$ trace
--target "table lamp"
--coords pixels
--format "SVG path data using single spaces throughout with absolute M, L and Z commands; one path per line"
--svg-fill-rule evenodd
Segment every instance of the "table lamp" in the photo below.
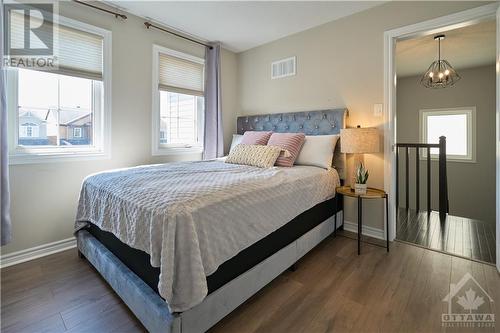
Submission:
M 361 128 L 359 125 L 355 128 L 351 128 L 341 129 L 340 133 L 341 147 L 341 153 L 354 154 L 356 170 L 360 165 L 364 168 L 364 158 L 363 154 L 368 153 L 376 153 L 380 151 L 380 143 L 379 132 L 377 128 Z M 351 181 L 351 188 L 354 184 L 354 170 L 350 177 Z

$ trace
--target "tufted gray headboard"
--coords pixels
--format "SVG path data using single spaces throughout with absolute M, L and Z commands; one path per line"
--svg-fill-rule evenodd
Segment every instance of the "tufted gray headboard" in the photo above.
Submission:
M 261 115 L 241 116 L 237 118 L 237 133 L 242 134 L 246 131 L 271 131 L 283 133 L 291 133 L 302 132 L 308 135 L 323 135 L 340 134 L 340 129 L 345 128 L 345 122 L 347 114 L 347 109 L 344 108 L 340 109 L 333 109 L 287 113 L 281 113 Z M 339 174 L 341 179 L 345 179 L 345 155 L 340 152 L 340 143 L 337 143 L 335 151 L 333 164 Z

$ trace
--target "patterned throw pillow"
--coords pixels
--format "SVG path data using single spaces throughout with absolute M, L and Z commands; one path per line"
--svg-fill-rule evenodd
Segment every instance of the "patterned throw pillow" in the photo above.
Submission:
M 239 144 L 230 152 L 225 162 L 233 164 L 239 164 L 253 166 L 264 168 L 268 168 L 272 167 L 275 163 L 282 150 L 282 148 L 274 146 L 257 145 L 253 145 Z
M 305 140 L 305 134 L 301 133 L 273 133 L 270 138 L 267 144 L 269 146 L 277 146 L 289 152 L 289 154 L 281 154 L 278 158 L 276 162 L 276 166 L 288 167 L 292 167 L 298 155 Z
M 242 144 L 251 145 L 266 145 L 268 141 L 272 134 L 272 132 L 270 131 L 246 131 L 243 135 L 243 137 L 240 143 Z

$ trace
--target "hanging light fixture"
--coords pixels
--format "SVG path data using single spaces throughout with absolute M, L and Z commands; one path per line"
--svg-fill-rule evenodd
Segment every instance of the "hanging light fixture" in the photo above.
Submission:
M 453 85 L 461 79 L 461 78 L 455 70 L 447 60 L 441 59 L 441 40 L 445 40 L 445 35 L 438 35 L 433 38 L 438 41 L 438 60 L 433 62 L 429 67 L 426 72 L 421 78 L 420 83 L 427 88 L 445 88 Z

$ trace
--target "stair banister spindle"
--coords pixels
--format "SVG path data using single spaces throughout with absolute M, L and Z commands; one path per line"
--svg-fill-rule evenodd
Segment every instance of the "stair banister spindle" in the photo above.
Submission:
M 427 143 L 396 143 L 395 147 L 396 161 L 396 209 L 399 210 L 399 197 L 400 191 L 399 180 L 399 148 L 405 148 L 405 182 L 406 210 L 410 210 L 409 203 L 409 163 L 409 148 L 416 148 L 416 159 L 415 163 L 416 169 L 416 178 L 415 182 L 416 188 L 416 198 L 415 202 L 417 211 L 420 211 L 420 149 L 425 148 L 427 155 L 427 211 L 429 215 L 432 210 L 432 190 L 431 186 L 432 182 L 431 165 L 431 149 L 435 148 L 439 149 L 438 159 L 439 179 L 439 212 L 440 220 L 444 220 L 449 212 L 449 205 L 447 184 L 446 149 L 446 138 L 441 136 L 438 143 L 431 144 Z

